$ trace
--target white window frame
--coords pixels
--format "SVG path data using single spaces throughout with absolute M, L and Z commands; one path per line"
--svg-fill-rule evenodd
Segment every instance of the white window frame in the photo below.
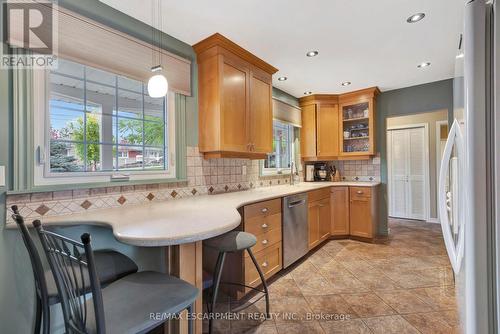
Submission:
M 176 158 L 175 95 L 172 91 L 168 93 L 166 106 L 167 128 L 168 141 L 167 146 L 168 161 L 169 165 L 167 170 L 115 171 L 89 172 L 79 172 L 57 173 L 50 172 L 50 138 L 49 134 L 50 120 L 49 97 L 50 92 L 49 87 L 49 70 L 33 70 L 33 108 L 34 136 L 33 140 L 34 162 L 34 166 L 33 173 L 35 186 L 46 186 L 73 183 L 79 184 L 92 183 L 100 183 L 109 182 L 114 180 L 127 181 L 139 181 L 172 179 L 176 179 Z
M 276 119 L 273 119 L 273 142 L 274 140 L 274 122 L 279 122 L 288 126 L 289 135 L 290 155 L 290 163 L 295 163 L 295 127 L 293 124 Z M 265 164 L 262 160 L 261 167 L 261 176 L 282 175 L 291 175 L 291 167 L 283 168 L 265 168 Z

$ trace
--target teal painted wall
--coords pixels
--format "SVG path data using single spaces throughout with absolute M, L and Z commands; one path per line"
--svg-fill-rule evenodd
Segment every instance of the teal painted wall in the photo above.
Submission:
M 449 120 L 453 118 L 453 80 L 449 79 L 426 84 L 384 92 L 379 95 L 377 102 L 377 113 L 376 118 L 377 136 L 376 140 L 377 150 L 380 154 L 381 158 L 381 166 L 380 213 L 380 228 L 379 233 L 383 234 L 387 234 L 387 217 L 388 213 L 387 190 L 387 154 L 386 131 L 386 119 L 390 117 L 410 115 L 437 110 L 447 109 Z

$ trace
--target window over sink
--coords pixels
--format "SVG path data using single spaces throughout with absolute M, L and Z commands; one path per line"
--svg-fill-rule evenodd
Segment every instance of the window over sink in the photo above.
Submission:
M 294 160 L 294 151 L 293 147 L 294 143 L 294 126 L 288 123 L 277 120 L 273 120 L 273 153 L 267 155 L 269 156 L 265 159 L 262 168 L 262 175 L 283 174 L 291 173 L 291 164 Z

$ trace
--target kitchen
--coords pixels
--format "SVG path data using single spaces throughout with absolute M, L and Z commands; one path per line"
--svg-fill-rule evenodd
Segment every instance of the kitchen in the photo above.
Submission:
M 2 286 L 1 291 L 7 333 L 58 333 L 81 327 L 83 332 L 220 333 L 346 332 L 470 333 L 493 332 L 495 313 L 468 311 L 465 325 L 460 289 L 464 269 L 460 269 L 464 226 L 459 223 L 457 176 L 466 173 L 458 163 L 462 148 L 457 122 L 463 122 L 464 104 L 457 113 L 457 88 L 464 73 L 453 73 L 454 60 L 463 59 L 461 34 L 472 34 L 462 27 L 465 18 L 491 5 L 465 10 L 463 5 L 439 4 L 399 5 L 378 28 L 380 33 L 400 29 L 402 35 L 382 45 L 388 51 L 386 64 L 373 39 L 354 30 L 345 34 L 363 41 L 374 56 L 362 52 L 352 62 L 328 43 L 312 45 L 302 31 L 297 33 L 303 42 L 283 52 L 273 42 L 286 49 L 277 27 L 275 35 L 243 28 L 234 14 L 220 21 L 217 6 L 189 19 L 182 14 L 195 3 L 176 4 L 155 0 L 142 8 L 131 1 L 61 1 L 54 8 L 44 2 L 33 7 L 44 15 L 57 13 L 57 66 L 41 71 L 19 66 L 1 70 L 2 114 L 1 199 L 0 215 L 6 220 L 0 237 Z M 427 174 L 407 172 L 405 187 L 394 195 L 394 151 L 389 141 L 394 118 L 434 112 L 447 118 L 429 121 L 424 127 L 449 124 L 449 143 L 430 149 L 437 139 L 411 146 L 409 152 L 442 154 L 424 165 L 407 155 L 408 167 L 429 165 Z M 384 5 L 324 3 L 312 11 L 316 16 L 328 7 L 342 13 L 361 13 L 362 17 L 391 5 L 386 0 Z M 23 32 L 13 24 L 8 33 L 15 35 L 2 44 L 5 53 L 21 59 L 36 48 L 16 45 Z M 399 197 L 426 214 L 414 218 L 394 214 L 394 204 Z M 71 302 L 87 306 L 92 317 L 72 318 Z M 365 48 L 342 37 L 336 44 L 354 52 Z M 398 46 L 413 39 L 426 47 L 412 47 L 413 56 Z M 287 12 L 291 19 L 302 13 L 303 5 L 293 2 Z M 83 271 L 83 286 L 63 262 L 70 260 L 71 266 Z M 454 13 L 438 33 L 436 23 L 452 7 Z M 256 5 L 245 4 L 250 20 L 256 24 Z M 437 34 L 425 45 L 421 31 Z M 235 9 L 222 2 L 219 7 L 232 13 Z M 336 13 L 340 26 L 349 18 Z M 494 279 L 480 273 L 477 280 Z M 443 210 L 446 200 L 454 209 Z M 195 29 L 195 19 L 205 23 Z M 484 291 L 477 291 L 476 303 Z

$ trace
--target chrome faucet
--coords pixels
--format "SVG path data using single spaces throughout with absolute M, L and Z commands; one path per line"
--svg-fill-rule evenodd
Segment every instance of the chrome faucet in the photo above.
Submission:
M 294 179 L 295 181 L 294 172 L 294 163 L 292 160 L 290 167 L 291 165 L 290 176 L 290 185 L 294 185 Z

